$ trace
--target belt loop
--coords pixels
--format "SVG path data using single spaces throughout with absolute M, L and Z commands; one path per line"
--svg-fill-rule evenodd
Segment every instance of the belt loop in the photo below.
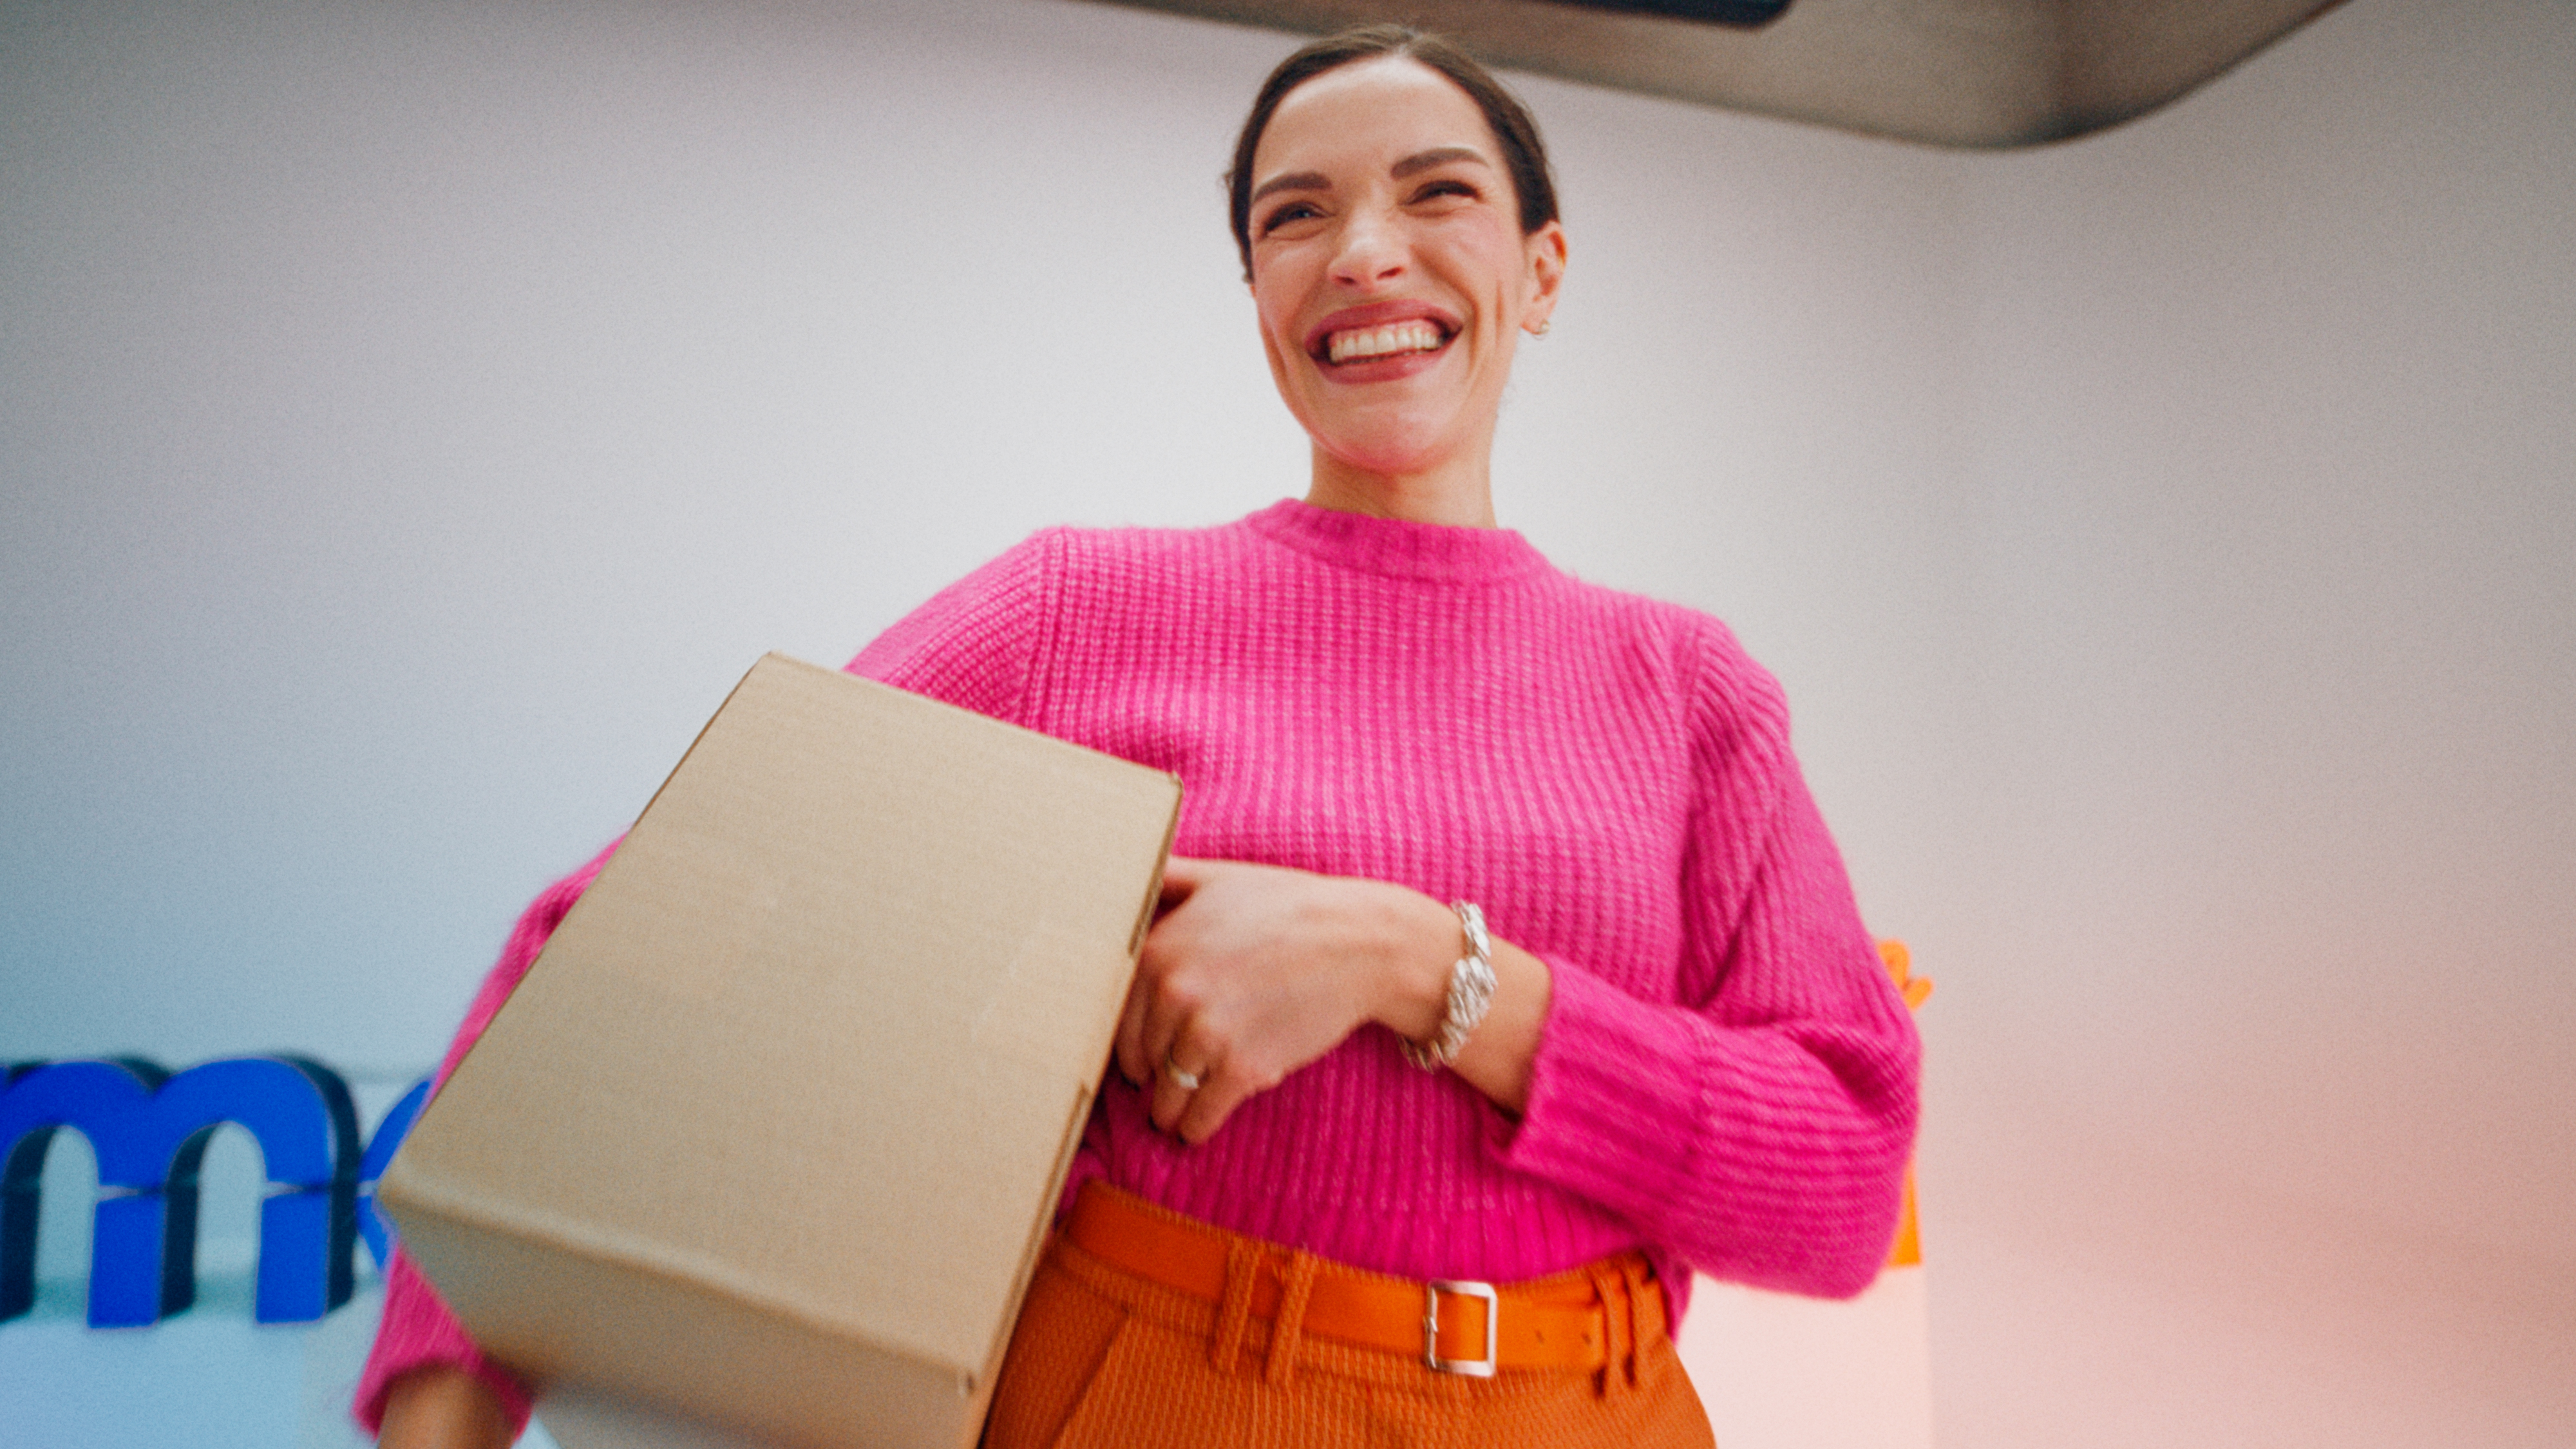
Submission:
M 1604 1334 L 1604 1359 L 1597 1385 L 1598 1392 L 1606 1398 L 1621 1381 L 1633 1382 L 1633 1375 L 1622 1368 L 1633 1353 L 1634 1319 L 1626 1310 L 1624 1285 L 1616 1274 L 1595 1265 L 1587 1272 L 1600 1305 Z
M 1267 1382 L 1273 1389 L 1286 1390 L 1293 1384 L 1294 1362 L 1301 1346 L 1303 1319 L 1319 1263 L 1313 1254 L 1298 1251 L 1290 1253 L 1283 1289 L 1270 1334 L 1266 1371 Z
M 1219 1307 L 1213 1352 L 1213 1364 L 1218 1373 L 1230 1375 L 1236 1371 L 1255 1287 L 1266 1251 L 1265 1245 L 1251 1238 L 1235 1237 L 1228 1241 L 1225 1291 Z
M 1644 1270 L 1634 1258 L 1622 1262 L 1620 1271 L 1625 1291 L 1629 1349 L 1626 1365 L 1626 1377 L 1631 1386 L 1639 1382 L 1639 1360 L 1644 1351 L 1644 1334 L 1640 1315 L 1639 1300 L 1648 1287 L 1644 1280 Z

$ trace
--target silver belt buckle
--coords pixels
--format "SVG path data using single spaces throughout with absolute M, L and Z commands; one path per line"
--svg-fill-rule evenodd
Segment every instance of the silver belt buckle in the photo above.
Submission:
M 1491 1283 L 1477 1281 L 1431 1280 L 1426 1285 L 1426 1311 L 1424 1325 L 1426 1362 L 1434 1371 L 1490 1379 L 1496 1373 L 1498 1350 L 1499 1300 L 1496 1290 Z M 1439 1301 L 1443 1292 L 1454 1296 L 1480 1298 L 1485 1304 L 1484 1356 L 1480 1359 L 1443 1359 L 1438 1351 Z

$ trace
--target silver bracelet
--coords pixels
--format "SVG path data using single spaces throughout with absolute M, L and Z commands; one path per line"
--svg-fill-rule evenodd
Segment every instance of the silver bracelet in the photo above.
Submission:
M 1448 983 L 1443 1016 L 1434 1038 L 1428 1043 L 1402 1042 L 1406 1056 L 1415 1066 L 1434 1071 L 1453 1061 L 1488 1011 L 1498 982 L 1492 963 L 1492 944 L 1481 909 L 1473 903 L 1460 901 L 1451 903 L 1461 925 L 1466 953 L 1453 964 Z

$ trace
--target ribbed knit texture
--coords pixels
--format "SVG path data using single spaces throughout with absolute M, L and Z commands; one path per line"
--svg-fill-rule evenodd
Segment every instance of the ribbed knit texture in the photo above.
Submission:
M 1483 906 L 1494 933 L 1547 961 L 1554 988 L 1524 1117 L 1515 1122 L 1455 1076 L 1412 1068 L 1392 1034 L 1372 1026 L 1238 1110 L 1209 1143 L 1189 1147 L 1152 1130 L 1141 1095 L 1111 1072 L 1068 1191 L 1093 1175 L 1202 1220 L 1388 1273 L 1507 1281 L 1552 1274 L 1630 1247 L 1649 1251 L 1678 1302 L 1691 1268 L 1769 1288 L 1840 1297 L 1867 1286 L 1888 1247 L 1915 1117 L 1918 1040 L 1859 920 L 1843 867 L 1794 764 L 1778 685 L 1707 615 L 1587 585 L 1554 569 L 1517 533 L 1405 523 L 1287 503 L 1206 531 L 1045 531 L 946 590 L 861 652 L 852 671 L 1177 774 L 1186 787 L 1175 852 L 1386 880 Z M 446 1355 L 443 1336 L 417 1333 L 419 1279 L 398 1274 L 359 1405 L 369 1420 L 392 1373 Z M 470 1038 L 540 945 L 551 919 L 515 937 L 459 1043 Z

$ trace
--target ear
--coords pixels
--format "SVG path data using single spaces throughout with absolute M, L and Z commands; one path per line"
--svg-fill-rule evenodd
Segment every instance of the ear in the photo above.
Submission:
M 1546 325 L 1557 302 L 1567 263 L 1568 248 L 1564 230 L 1559 222 L 1550 221 L 1524 239 L 1529 281 L 1528 303 L 1521 322 L 1523 327 L 1534 332 Z

